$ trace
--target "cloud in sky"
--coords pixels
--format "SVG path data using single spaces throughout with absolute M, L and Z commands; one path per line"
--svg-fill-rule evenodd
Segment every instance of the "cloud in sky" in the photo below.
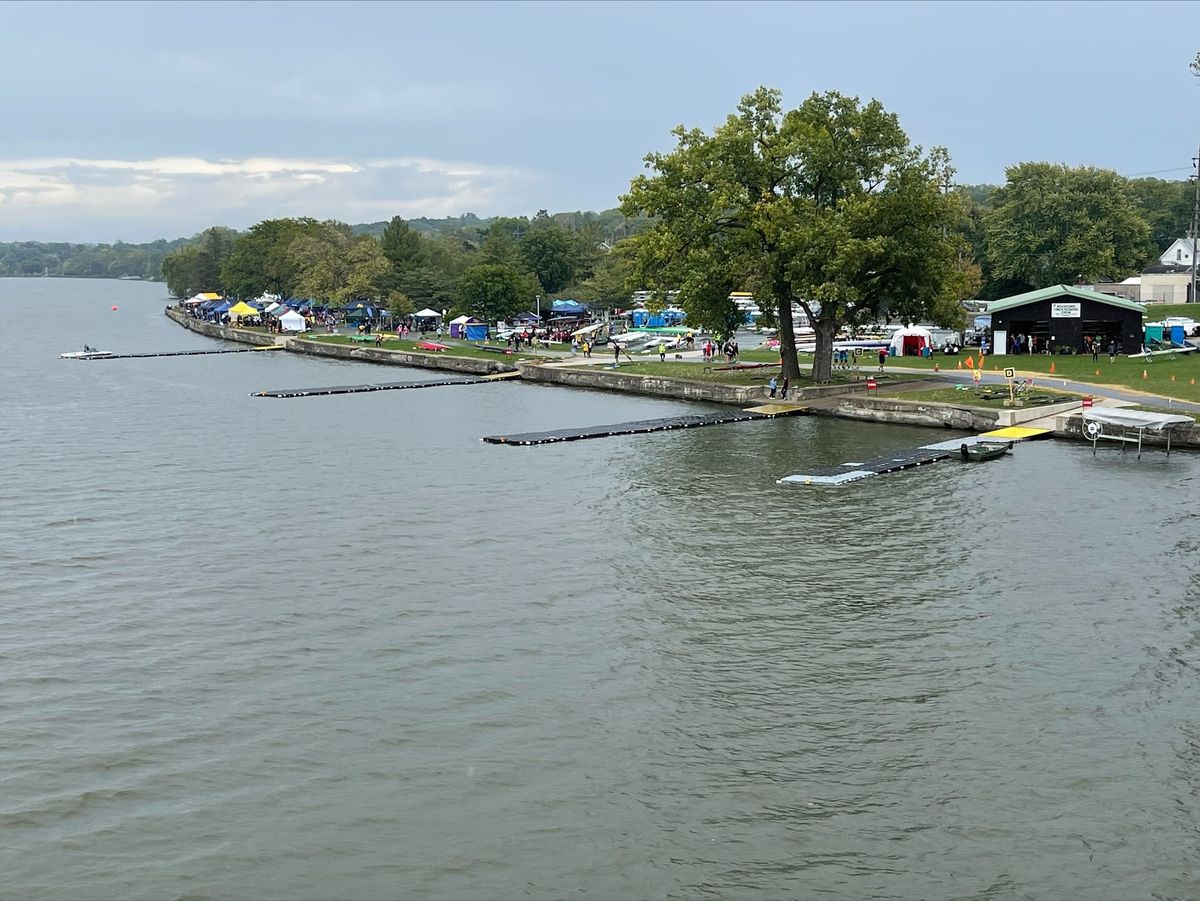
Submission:
M 280 216 L 310 216 L 354 222 L 375 221 L 397 215 L 409 217 L 458 215 L 467 210 L 488 213 L 523 207 L 522 199 L 539 180 L 534 172 L 517 168 L 478 163 L 420 158 L 402 158 L 355 161 L 261 157 L 211 160 L 197 157 L 172 156 L 138 160 L 59 157 L 0 160 L 0 240 L 93 240 L 97 232 L 111 231 L 112 237 L 134 242 L 190 234 L 212 223 L 242 228 L 262 219 Z

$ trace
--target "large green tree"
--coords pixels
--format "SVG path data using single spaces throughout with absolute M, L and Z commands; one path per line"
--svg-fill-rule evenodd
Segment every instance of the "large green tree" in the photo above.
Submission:
M 1150 238 L 1160 253 L 1172 244 L 1178 238 L 1186 237 L 1190 232 L 1192 223 L 1194 188 L 1188 181 L 1169 181 L 1153 178 L 1141 178 L 1129 180 L 1129 187 L 1140 212 L 1150 228 Z
M 517 269 L 500 263 L 482 263 L 466 271 L 460 278 L 457 285 L 455 308 L 485 320 L 500 320 L 520 312 L 529 304 L 528 283 Z
M 334 303 L 343 303 L 353 300 L 371 300 L 383 295 L 379 285 L 380 279 L 391 267 L 378 241 L 368 236 L 349 237 L 345 231 L 327 223 L 320 230 L 297 236 L 288 249 L 288 259 L 296 274 L 295 290 L 305 296 Z
M 186 297 L 201 291 L 223 291 L 224 287 L 221 276 L 222 267 L 231 254 L 238 238 L 237 231 L 221 227 L 211 227 L 200 234 L 194 241 L 166 255 L 161 264 L 163 276 L 171 296 Z
M 526 267 L 534 274 L 547 293 L 556 294 L 572 281 L 576 270 L 576 246 L 572 238 L 549 219 L 535 220 L 535 224 L 519 243 L 519 250 Z
M 645 157 L 652 174 L 636 177 L 621 204 L 626 217 L 644 213 L 655 218 L 654 226 L 636 238 L 640 272 L 661 285 L 685 285 L 709 274 L 728 272 L 754 286 L 759 300 L 778 308 L 783 376 L 799 379 L 791 305 L 802 307 L 816 330 L 815 381 L 830 380 L 833 339 L 840 327 L 870 321 L 887 310 L 905 319 L 957 317 L 958 299 L 970 288 L 959 258 L 966 250 L 954 230 L 962 211 L 956 196 L 942 193 L 937 185 L 949 165 L 946 152 L 913 147 L 896 119 L 875 100 L 866 104 L 834 92 L 811 95 L 800 107 L 784 112 L 779 91 L 763 88 L 743 98 L 736 112 L 710 134 L 677 127 L 675 150 Z
M 1007 279 L 1034 289 L 1057 284 L 1073 284 L 1102 277 L 1119 278 L 1138 271 L 1152 251 L 1149 227 L 1138 206 L 1127 180 L 1111 170 L 1030 161 L 1006 169 L 1007 183 L 993 195 L 991 208 L 984 217 L 990 275 L 994 279 Z
M 238 238 L 229 257 L 222 266 L 221 279 L 227 291 L 241 298 L 255 297 L 267 291 L 288 298 L 294 294 L 299 274 L 294 259 L 288 254 L 292 244 L 300 236 L 322 237 L 328 226 L 311 218 L 289 219 L 285 218 L 260 221 Z M 348 227 L 338 223 L 339 230 L 349 231 Z
M 631 291 L 629 283 L 632 273 L 632 266 L 624 251 L 619 247 L 601 257 L 595 265 L 593 275 L 578 283 L 575 292 L 580 300 L 606 309 L 623 308 L 629 306 Z
M 380 237 L 380 243 L 383 253 L 396 271 L 407 271 L 427 264 L 428 255 L 424 246 L 424 240 L 417 231 L 413 230 L 405 220 L 398 216 L 391 219 Z

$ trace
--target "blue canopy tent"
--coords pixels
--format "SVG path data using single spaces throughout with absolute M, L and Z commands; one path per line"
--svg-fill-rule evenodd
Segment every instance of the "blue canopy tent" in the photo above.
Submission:
M 481 323 L 471 322 L 464 325 L 464 328 L 466 340 L 471 341 L 487 341 L 489 331 L 487 323 Z
M 588 308 L 584 305 L 573 300 L 565 300 L 556 300 L 552 302 L 551 315 L 560 317 L 581 316 L 588 314 Z

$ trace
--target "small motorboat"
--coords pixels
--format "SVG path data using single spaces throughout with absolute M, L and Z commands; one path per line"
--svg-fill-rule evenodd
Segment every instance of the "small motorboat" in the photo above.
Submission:
M 63 359 L 86 360 L 107 358 L 113 356 L 113 352 L 97 350 L 85 344 L 83 351 L 63 353 L 59 357 Z
M 961 444 L 960 449 L 961 458 L 965 462 L 982 462 L 998 458 L 1003 456 L 1011 451 L 1013 442 L 980 442 L 972 444 Z

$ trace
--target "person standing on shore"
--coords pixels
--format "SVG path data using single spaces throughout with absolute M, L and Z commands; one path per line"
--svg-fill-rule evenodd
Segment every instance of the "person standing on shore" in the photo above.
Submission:
M 621 349 L 620 345 L 616 341 L 612 342 L 613 346 L 614 358 L 613 367 L 615 368 L 619 365 L 619 361 Z
M 1110 364 L 1115 362 L 1116 352 L 1116 345 L 1115 340 L 1110 340 L 1108 347 L 1108 352 Z
M 783 378 L 780 390 L 780 400 L 786 400 L 789 388 L 789 378 L 785 376 Z
M 878 369 L 879 373 L 883 373 L 885 364 L 888 354 L 887 348 L 881 348 L 878 353 Z
M 775 398 L 777 393 L 777 382 L 776 377 L 772 376 L 770 380 L 768 385 L 770 398 Z

